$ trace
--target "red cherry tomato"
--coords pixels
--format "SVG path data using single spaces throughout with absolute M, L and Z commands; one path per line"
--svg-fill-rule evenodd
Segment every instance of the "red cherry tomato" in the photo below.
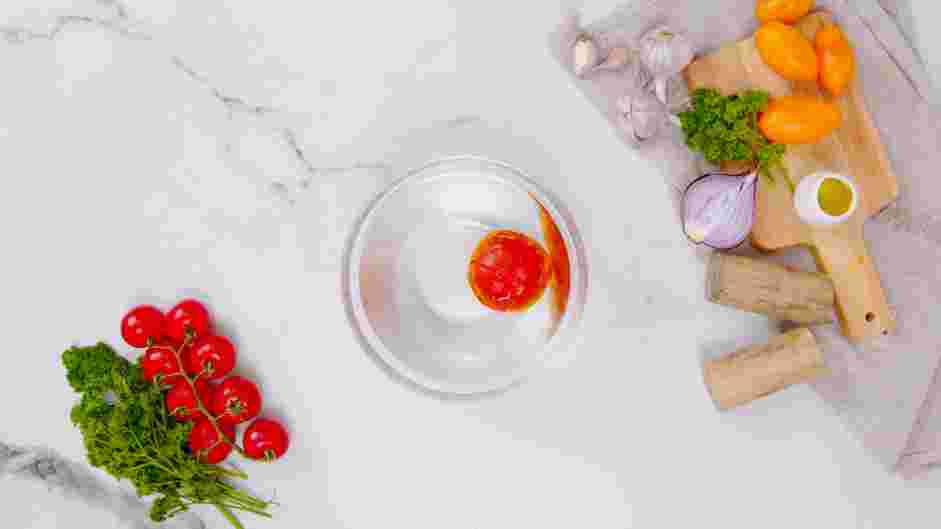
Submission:
M 207 464 L 215 464 L 221 462 L 228 456 L 232 449 L 231 445 L 220 438 L 217 431 L 208 420 L 201 420 L 195 424 L 190 434 L 189 444 L 191 453 L 201 462 Z M 233 425 L 220 425 L 222 431 L 230 440 L 234 440 L 235 431 Z
M 289 446 L 289 437 L 287 431 L 280 423 L 273 420 L 261 418 L 255 421 L 246 429 L 243 435 L 243 449 L 248 458 L 269 462 L 279 458 L 286 452 Z
M 171 346 L 162 345 L 148 348 L 145 353 L 140 359 L 140 365 L 142 369 L 144 377 L 151 382 L 170 383 L 179 377 L 181 371 L 173 350 L 171 350 Z
M 226 379 L 220 384 L 213 388 L 211 396 L 209 411 L 222 422 L 236 424 L 252 419 L 260 412 L 262 404 L 261 395 L 256 385 L 248 379 L 238 376 L 233 376 Z
M 168 337 L 175 341 L 182 343 L 189 333 L 198 338 L 209 334 L 210 320 L 208 311 L 201 302 L 191 299 L 185 299 L 175 306 L 166 314 L 166 327 L 165 332 Z
M 210 380 L 218 379 L 224 377 L 234 368 L 236 361 L 236 350 L 232 342 L 223 336 L 211 335 L 199 339 L 188 352 L 187 370 L 193 374 L 204 373 L 204 377 Z
M 200 400 L 205 403 L 209 394 L 209 385 L 207 381 L 203 379 L 197 379 L 195 383 L 197 393 L 194 393 L 188 381 L 178 376 L 172 383 L 170 388 L 165 395 L 165 401 L 168 412 L 175 418 L 180 421 L 197 421 L 205 419 L 204 415 L 198 407 L 197 402 L 197 394 Z
M 126 343 L 132 347 L 143 348 L 155 343 L 161 338 L 164 332 L 165 320 L 163 313 L 155 307 L 148 305 L 143 305 L 132 308 L 123 318 L 121 324 L 121 334 Z

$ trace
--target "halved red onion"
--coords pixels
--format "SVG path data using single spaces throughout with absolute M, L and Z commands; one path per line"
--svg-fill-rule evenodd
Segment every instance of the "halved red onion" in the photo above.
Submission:
M 686 188 L 683 198 L 683 222 L 685 235 L 695 244 L 704 244 L 715 249 L 731 249 L 741 244 L 747 237 L 754 223 L 757 185 L 757 171 L 742 175 L 719 173 L 709 173 L 695 180 Z

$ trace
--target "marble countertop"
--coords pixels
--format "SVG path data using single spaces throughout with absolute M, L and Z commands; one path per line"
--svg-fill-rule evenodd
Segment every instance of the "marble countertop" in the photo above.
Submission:
M 68 460 L 83 460 L 80 437 L 66 419 L 73 395 L 64 383 L 58 354 L 70 343 L 119 342 L 118 322 L 124 308 L 138 301 L 170 302 L 186 293 L 203 296 L 241 346 L 243 369 L 261 381 L 269 412 L 285 418 L 294 434 L 291 454 L 279 465 L 248 465 L 255 491 L 278 498 L 274 522 L 244 518 L 248 527 L 568 528 L 683 527 L 714 517 L 725 526 L 927 527 L 936 516 L 938 476 L 910 484 L 888 474 L 809 388 L 795 387 L 733 414 L 718 415 L 703 390 L 698 360 L 703 352 L 762 337 L 766 327 L 759 318 L 707 304 L 702 295 L 703 264 L 693 260 L 676 230 L 665 187 L 652 164 L 627 151 L 549 57 L 546 37 L 569 2 L 442 1 L 306 3 L 279 1 L 12 0 L 0 4 L 0 114 L 2 277 L 5 374 L 0 442 L 50 448 Z M 591 270 L 588 302 L 578 343 L 529 384 L 496 398 L 448 403 L 416 392 L 387 377 L 360 348 L 343 312 L 340 281 L 344 247 L 353 224 L 371 198 L 412 162 L 462 145 L 474 152 L 504 158 L 538 176 L 567 202 L 586 240 Z M 0 480 L 5 527 L 105 527 L 118 523 L 112 513 L 61 497 L 28 480 Z M 914 0 L 912 12 L 921 52 L 936 79 L 941 78 L 941 37 L 928 27 L 931 0 Z M 610 12 L 618 0 L 587 0 L 586 18 Z M 223 519 L 210 510 L 198 512 L 207 527 L 225 527 Z

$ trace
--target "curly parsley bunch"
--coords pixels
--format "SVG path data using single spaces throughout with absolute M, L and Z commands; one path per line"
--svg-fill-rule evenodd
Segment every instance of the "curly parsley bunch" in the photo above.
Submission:
M 731 161 L 749 162 L 758 168 L 759 173 L 773 179 L 771 168 L 783 168 L 783 156 L 786 149 L 784 145 L 770 143 L 758 129 L 757 123 L 759 114 L 767 109 L 770 95 L 765 91 L 750 90 L 731 96 L 724 96 L 717 90 L 709 88 L 698 88 L 691 95 L 691 109 L 679 114 L 687 145 L 691 149 L 702 153 L 707 161 L 716 164 Z

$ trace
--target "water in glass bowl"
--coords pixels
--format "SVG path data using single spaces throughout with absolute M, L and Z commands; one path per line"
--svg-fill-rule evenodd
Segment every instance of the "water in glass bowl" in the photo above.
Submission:
M 350 257 L 350 300 L 356 325 L 372 349 L 385 361 L 410 379 L 433 390 L 451 393 L 478 393 L 502 388 L 516 383 L 545 361 L 551 344 L 567 323 L 574 323 L 571 293 L 583 291 L 579 274 L 572 274 L 573 257 L 582 258 L 574 229 L 549 212 L 555 208 L 534 184 L 507 165 L 476 158 L 455 158 L 436 162 L 410 174 L 379 197 L 365 217 L 356 235 Z M 476 246 L 488 233 L 498 229 L 521 232 L 544 246 L 553 260 L 554 278 L 541 300 L 526 311 L 513 313 L 492 311 L 476 298 L 468 282 L 469 261 Z

